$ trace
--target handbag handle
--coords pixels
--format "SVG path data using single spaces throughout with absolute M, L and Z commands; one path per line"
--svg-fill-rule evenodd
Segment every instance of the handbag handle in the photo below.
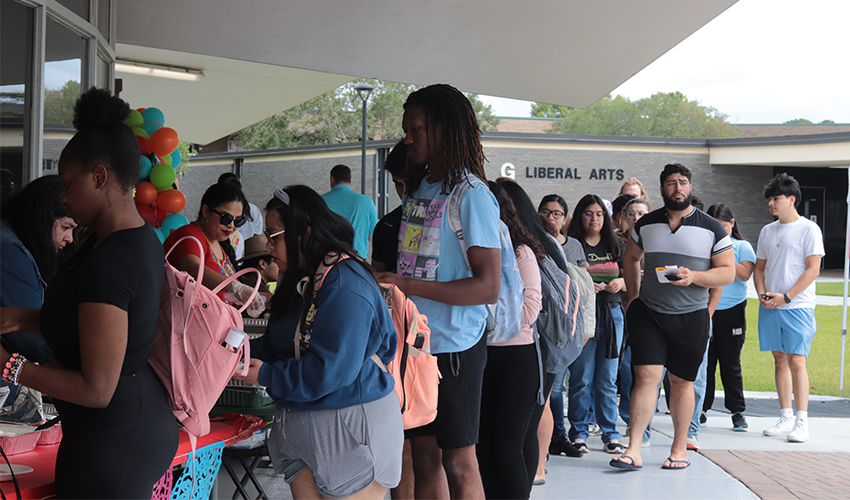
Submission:
M 257 274 L 257 280 L 252 293 L 250 297 L 238 311 L 240 314 L 249 306 L 256 296 L 262 281 L 260 273 L 256 268 L 251 268 L 247 269 L 244 269 L 228 277 L 211 291 L 216 295 L 220 292 L 227 286 L 239 277 L 249 273 L 254 272 Z

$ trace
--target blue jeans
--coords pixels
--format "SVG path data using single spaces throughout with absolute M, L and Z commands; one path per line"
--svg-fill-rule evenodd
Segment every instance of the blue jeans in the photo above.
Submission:
M 550 397 L 550 407 L 554 417 L 553 439 L 566 435 L 566 431 L 564 419 L 564 399 L 563 395 L 564 381 L 569 372 L 569 366 L 556 376 L 553 388 Z
M 622 420 L 628 425 L 630 412 L 630 393 L 633 382 L 631 362 L 631 349 L 627 346 L 624 351 L 621 358 L 619 370 L 620 390 L 619 414 Z
M 569 399 L 568 416 L 571 426 L 569 433 L 570 440 L 582 439 L 586 440 L 589 436 L 588 427 L 591 422 L 592 413 L 591 408 L 595 407 L 596 420 L 602 431 L 602 442 L 607 443 L 614 439 L 619 440 L 621 434 L 616 430 L 617 416 L 617 389 L 616 382 L 619 359 L 606 359 L 604 339 L 592 338 L 584 347 L 580 356 L 570 367 Z M 612 309 L 615 331 L 615 338 L 618 351 L 622 347 L 624 319 L 622 308 L 618 305 Z

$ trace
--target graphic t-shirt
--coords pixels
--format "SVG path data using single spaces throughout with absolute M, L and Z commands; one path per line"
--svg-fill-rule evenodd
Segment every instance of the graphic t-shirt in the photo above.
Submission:
M 449 192 L 443 192 L 441 181 L 430 183 L 425 178 L 412 196 L 405 196 L 402 221 L 399 231 L 399 252 L 396 272 L 401 276 L 430 281 L 448 282 L 472 277 L 472 271 L 468 269 L 457 236 L 450 228 L 447 213 Z M 415 296 L 411 296 L 419 311 L 427 316 L 431 332 L 431 353 L 459 352 L 469 349 L 480 339 L 484 331 L 487 313 L 486 306 L 454 306 Z M 500 248 L 499 207 L 492 193 L 483 185 L 475 184 L 467 189 L 460 204 L 460 214 L 464 238 L 468 247 Z
M 587 270 L 591 277 L 594 283 L 608 283 L 620 276 L 621 259 L 624 249 L 625 243 L 618 239 L 620 246 L 618 254 L 621 257 L 617 258 L 610 246 L 601 238 L 597 245 L 592 246 L 583 241 L 581 243 L 584 250 L 587 262 Z M 607 297 L 608 292 L 600 290 L 599 294 L 606 294 L 599 297 L 600 298 Z M 620 294 L 616 294 L 618 298 Z

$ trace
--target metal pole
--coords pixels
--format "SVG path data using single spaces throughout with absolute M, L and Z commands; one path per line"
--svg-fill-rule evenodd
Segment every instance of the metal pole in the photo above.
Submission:
M 844 270 L 844 279 L 842 309 L 842 323 L 841 332 L 842 338 L 841 343 L 840 366 L 840 373 L 839 390 L 843 390 L 844 384 L 845 346 L 846 346 L 847 326 L 848 290 L 848 281 L 850 281 L 850 246 L 847 245 L 850 243 L 850 166 L 848 166 L 848 193 L 847 202 L 848 206 L 847 223 L 845 235 Z
M 366 158 L 367 136 L 367 107 L 368 93 L 366 99 L 362 99 L 362 145 L 361 168 L 361 194 L 366 194 Z

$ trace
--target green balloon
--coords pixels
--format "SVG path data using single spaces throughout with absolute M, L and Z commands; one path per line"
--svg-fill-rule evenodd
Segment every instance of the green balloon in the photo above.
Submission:
M 140 112 L 136 110 L 131 110 L 130 115 L 122 122 L 132 128 L 137 128 L 143 126 L 144 120 Z
M 153 185 L 159 189 L 170 187 L 174 182 L 176 178 L 176 172 L 169 164 L 161 163 L 154 166 L 150 174 L 150 180 Z
M 149 139 L 150 137 L 147 131 L 146 132 L 143 128 L 137 127 L 132 129 L 135 135 L 138 136 L 145 137 L 143 138 Z

